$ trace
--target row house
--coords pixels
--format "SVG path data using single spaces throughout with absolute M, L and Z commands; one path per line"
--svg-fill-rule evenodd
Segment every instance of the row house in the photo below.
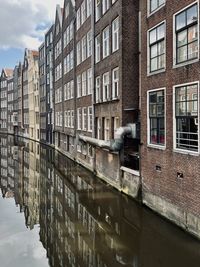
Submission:
M 8 78 L 7 85 L 7 132 L 10 134 L 14 134 L 13 117 L 13 110 L 14 106 L 13 108 L 14 98 L 14 75 L 13 76 L 13 77 L 9 79 Z M 13 73 L 14 74 L 14 71 Z
M 5 69 L 7 68 L 3 69 L 2 70 L 0 78 L 0 101 L 1 99 L 0 108 L 1 109 L 0 112 L 1 132 L 7 133 L 8 129 L 8 80 L 11 85 L 13 77 L 13 70 L 11 69 Z M 10 85 L 9 86 L 10 89 Z M 9 125 L 10 127 L 10 124 Z
M 176 223 L 187 229 L 194 234 L 199 236 L 199 231 L 197 226 L 199 222 L 199 205 L 200 201 L 199 194 L 199 175 L 200 171 L 199 162 L 199 154 L 200 150 L 199 137 L 199 22 L 199 1 L 189 0 L 185 1 L 145 0 L 141 0 L 141 7 L 141 107 L 141 174 L 142 180 L 143 202 L 150 207 Z

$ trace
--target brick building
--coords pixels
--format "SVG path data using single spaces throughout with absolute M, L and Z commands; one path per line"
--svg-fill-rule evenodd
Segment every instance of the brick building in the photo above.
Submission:
M 198 178 L 200 177 L 199 156 L 199 60 L 199 2 L 194 0 L 180 1 L 170 0 L 172 1 L 150 1 L 142 0 L 141 5 L 141 106 L 141 170 L 143 197 L 143 202 L 150 207 L 185 228 L 199 236 L 198 223 L 199 225 L 199 183 Z
M 12 75 L 12 77 L 8 79 L 7 84 L 7 132 L 10 134 L 14 134 L 13 117 L 13 110 L 14 106 L 13 108 L 14 94 L 14 78 Z

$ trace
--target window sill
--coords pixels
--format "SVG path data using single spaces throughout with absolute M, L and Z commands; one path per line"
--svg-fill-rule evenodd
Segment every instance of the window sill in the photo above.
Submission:
M 184 150 L 176 148 L 175 149 L 174 147 L 173 152 L 182 154 L 186 155 L 195 156 L 199 156 L 199 152 L 190 151 L 188 150 Z
M 149 72 L 148 70 L 147 77 L 148 77 L 158 74 L 163 73 L 167 70 L 166 69 L 162 69 L 160 70 L 155 71 L 153 72 Z
M 199 58 L 195 59 L 190 61 L 188 61 L 181 63 L 175 64 L 173 65 L 173 69 L 180 68 L 178 67 L 182 67 L 192 64 L 197 63 L 199 60 Z
M 147 146 L 148 148 L 152 148 L 160 150 L 166 150 L 166 146 L 162 146 L 158 145 L 148 144 Z

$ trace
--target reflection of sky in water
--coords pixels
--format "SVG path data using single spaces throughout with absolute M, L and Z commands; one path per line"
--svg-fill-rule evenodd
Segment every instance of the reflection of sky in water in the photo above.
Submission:
M 49 266 L 48 261 L 46 257 L 46 251 L 43 247 L 41 242 L 39 242 L 39 227 L 37 226 L 31 231 L 26 228 L 24 220 L 24 214 L 19 212 L 19 207 L 16 207 L 15 204 L 14 199 L 3 199 L 0 193 L 0 267 L 9 267 L 13 266 L 18 267 L 45 267 Z

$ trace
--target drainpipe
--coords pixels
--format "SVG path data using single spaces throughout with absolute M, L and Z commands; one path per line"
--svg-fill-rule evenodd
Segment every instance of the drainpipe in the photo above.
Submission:
M 114 152 L 120 151 L 122 149 L 124 140 L 124 136 L 129 135 L 133 138 L 137 138 L 137 125 L 135 124 L 128 124 L 127 126 L 118 128 L 115 133 L 114 138 L 114 140 L 109 141 L 101 140 L 94 138 L 82 135 L 79 135 L 79 140 L 86 142 L 96 147 L 104 148 Z

